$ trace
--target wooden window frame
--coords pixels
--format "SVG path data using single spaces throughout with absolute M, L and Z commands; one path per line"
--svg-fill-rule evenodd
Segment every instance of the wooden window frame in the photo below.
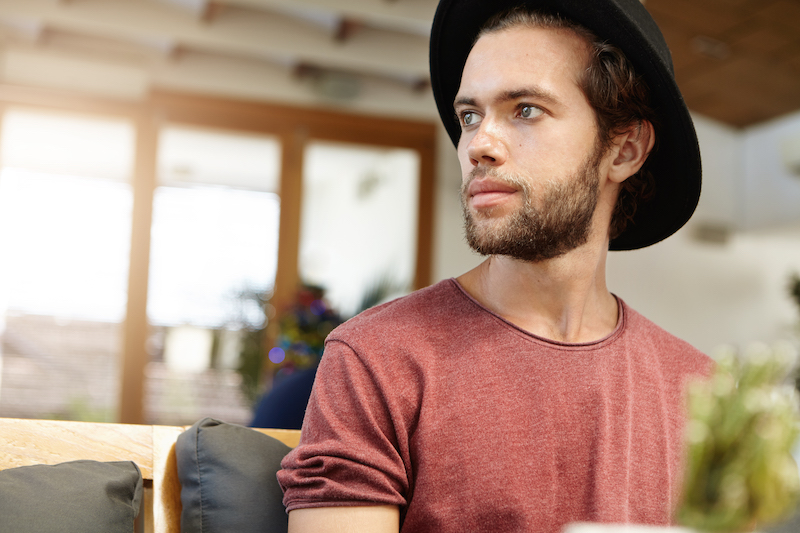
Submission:
M 420 157 L 417 243 L 414 288 L 425 287 L 431 283 L 436 128 L 434 123 L 345 113 L 331 110 L 233 99 L 157 90 L 141 101 L 129 102 L 92 97 L 56 90 L 0 85 L 0 107 L 19 106 L 129 119 L 136 129 L 136 153 L 133 178 L 133 213 L 127 303 L 123 334 L 118 421 L 124 423 L 145 423 L 144 404 L 145 369 L 149 359 L 145 346 L 150 331 L 146 312 L 153 198 L 157 182 L 157 150 L 159 129 L 167 124 L 184 125 L 278 136 L 282 146 L 280 185 L 281 206 L 279 236 L 278 263 L 272 303 L 279 308 L 290 301 L 300 280 L 298 269 L 304 149 L 308 141 L 316 140 L 413 149 Z

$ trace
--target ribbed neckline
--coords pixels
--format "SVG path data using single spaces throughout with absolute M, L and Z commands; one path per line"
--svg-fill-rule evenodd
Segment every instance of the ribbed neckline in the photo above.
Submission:
M 559 341 L 540 336 L 523 329 L 487 308 L 466 291 L 455 278 L 448 279 L 459 292 L 482 311 L 500 321 L 523 336 L 539 343 L 543 343 L 554 348 L 565 349 L 585 349 L 589 348 L 594 349 L 601 347 L 611 342 L 622 333 L 624 329 L 627 315 L 626 306 L 621 298 L 612 293 L 618 305 L 618 321 L 614 330 L 606 336 L 598 340 L 581 343 L 572 343 Z

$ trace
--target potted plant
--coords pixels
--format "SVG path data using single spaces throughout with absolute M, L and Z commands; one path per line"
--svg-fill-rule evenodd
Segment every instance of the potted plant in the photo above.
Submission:
M 787 517 L 796 509 L 800 494 L 800 476 L 791 452 L 797 446 L 800 433 L 800 402 L 791 375 L 796 363 L 797 352 L 789 343 L 774 346 L 754 345 L 741 354 L 732 349 L 723 349 L 715 358 L 718 363 L 715 373 L 710 379 L 690 384 L 688 392 L 688 418 L 686 430 L 686 459 L 683 495 L 675 516 L 678 527 L 665 527 L 626 525 L 574 524 L 568 527 L 564 533 L 652 533 L 660 531 L 718 533 L 736 533 L 759 530 Z
M 789 343 L 772 347 L 758 344 L 751 346 L 741 357 L 732 349 L 725 350 L 717 356 L 718 368 L 710 381 L 692 384 L 689 393 L 689 419 L 687 427 L 687 458 L 684 496 L 677 514 L 677 522 L 700 531 L 727 533 L 748 531 L 777 522 L 785 518 L 794 510 L 800 495 L 800 477 L 791 453 L 796 444 L 800 428 L 798 413 L 798 393 L 789 377 L 796 361 L 796 351 Z

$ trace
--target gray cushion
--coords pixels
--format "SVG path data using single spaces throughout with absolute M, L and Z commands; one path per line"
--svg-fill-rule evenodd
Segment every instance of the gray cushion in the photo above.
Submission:
M 181 533 L 257 533 L 287 532 L 288 518 L 282 503 L 282 492 L 276 477 L 282 458 L 292 449 L 279 441 L 249 428 L 206 418 L 199 421 L 177 438 L 176 453 L 179 478 L 182 486 L 181 495 L 182 506 Z
M 37 465 L 14 468 L 0 471 L 0 533 L 64 533 L 68 532 L 95 533 L 132 533 L 134 529 L 134 519 L 138 514 L 142 498 L 142 477 L 138 466 L 132 462 L 73 461 L 54 465 Z

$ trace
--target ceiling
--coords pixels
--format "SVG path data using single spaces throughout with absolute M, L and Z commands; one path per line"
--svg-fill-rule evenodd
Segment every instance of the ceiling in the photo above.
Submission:
M 329 104 L 374 113 L 406 114 L 418 117 L 436 116 L 427 77 L 427 36 L 437 0 L 0 0 L 0 48 L 3 82 L 42 85 L 104 93 L 123 98 L 137 98 L 156 87 L 260 99 L 275 99 L 302 104 Z M 690 109 L 738 128 L 753 125 L 800 109 L 800 0 L 646 0 L 646 5 L 660 25 L 673 52 L 677 79 Z
M 745 127 L 800 109 L 800 0 L 647 0 L 645 4 L 661 28 L 672 51 L 677 81 L 690 109 L 734 126 Z

